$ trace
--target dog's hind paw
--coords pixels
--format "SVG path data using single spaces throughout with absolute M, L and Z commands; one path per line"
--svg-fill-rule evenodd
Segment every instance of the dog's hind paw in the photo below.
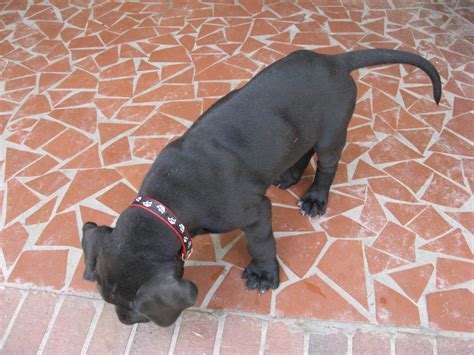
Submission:
M 290 168 L 284 172 L 275 180 L 271 183 L 281 189 L 287 189 L 295 184 L 300 180 L 302 173 L 303 172 L 297 171 L 297 169 Z
M 270 288 L 274 289 L 278 288 L 279 284 L 279 266 L 276 260 L 269 265 L 257 265 L 257 262 L 254 260 L 244 269 L 242 277 L 248 281 L 246 283 L 247 289 L 251 290 L 258 289 L 259 292 L 263 294 Z

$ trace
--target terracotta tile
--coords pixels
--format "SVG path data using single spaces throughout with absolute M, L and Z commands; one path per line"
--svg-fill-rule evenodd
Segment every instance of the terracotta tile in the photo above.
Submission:
M 68 212 L 66 213 L 56 215 L 48 224 L 44 229 L 37 240 L 36 245 L 46 245 L 69 246 L 80 248 L 80 240 L 75 212 Z
M 190 58 L 183 47 L 178 46 L 176 47 L 171 47 L 164 49 L 160 49 L 151 53 L 149 60 L 152 62 L 190 62 Z
M 110 67 L 101 72 L 100 77 L 102 79 L 108 79 L 121 77 L 134 76 L 136 75 L 135 64 L 134 66 L 133 60 L 129 60 L 122 63 L 117 64 Z
M 443 337 L 439 336 L 436 338 L 437 346 L 437 350 L 439 355 L 447 355 L 453 352 L 458 353 L 469 353 L 473 351 L 474 347 L 474 343 L 471 339 L 467 339 L 451 337 Z
M 268 324 L 266 341 L 264 351 L 265 354 L 280 354 L 283 349 L 291 349 L 292 352 L 299 353 L 304 353 L 304 335 L 301 323 L 288 324 L 280 321 L 273 321 Z
M 8 279 L 9 282 L 20 283 L 30 283 L 42 287 L 51 287 L 55 289 L 62 289 L 64 286 L 64 280 L 66 275 L 66 271 L 68 254 L 67 250 L 41 250 L 36 251 L 24 251 L 21 255 L 17 262 Z
M 380 195 L 388 197 L 392 199 L 408 202 L 417 202 L 417 200 L 409 190 L 392 178 L 388 177 L 384 177 L 378 178 L 369 179 L 369 185 L 373 192 Z
M 236 267 L 232 267 L 210 301 L 208 308 L 213 309 L 225 309 L 231 311 L 249 312 L 263 314 L 268 314 L 270 310 L 271 295 L 271 291 L 267 291 L 265 294 L 261 295 L 256 291 L 252 291 L 250 292 L 246 290 L 245 281 L 241 278 L 242 270 Z
M 433 272 L 434 268 L 432 264 L 424 265 L 408 269 L 392 273 L 390 275 L 395 281 L 405 292 L 414 302 L 418 302 L 419 299 L 423 293 L 430 279 Z
M 426 296 L 430 326 L 433 327 L 444 330 L 466 332 L 474 332 L 474 312 L 472 308 L 466 307 L 466 304 L 472 304 L 474 301 L 474 294 L 467 289 L 457 289 L 453 290 L 431 293 Z
M 86 136 L 72 129 L 68 129 L 48 143 L 43 149 L 52 155 L 61 159 L 66 159 L 74 155 L 88 146 L 92 141 Z
M 236 244 L 227 252 L 223 258 L 223 260 L 236 266 L 243 269 L 250 263 L 252 259 L 249 254 L 247 248 L 248 243 L 247 242 L 247 238 L 243 235 Z
M 367 191 L 365 204 L 360 216 L 360 220 L 363 225 L 369 229 L 373 231 L 378 232 L 386 225 L 387 219 L 384 212 L 382 207 L 378 201 L 376 197 L 369 188 Z
M 396 335 L 395 344 L 395 348 L 397 353 L 404 354 L 414 353 L 419 354 L 426 354 L 428 355 L 433 354 L 433 345 L 431 340 L 429 336 L 416 334 L 408 334 L 400 333 Z
M 120 175 L 112 169 L 92 169 L 90 170 L 82 170 L 78 171 L 65 194 L 58 209 L 59 212 L 75 204 L 92 195 L 120 179 Z
M 447 216 L 448 215 L 456 221 L 470 232 L 474 234 L 474 212 L 446 212 Z
M 355 160 L 358 157 L 367 151 L 369 148 L 353 143 L 348 143 L 345 148 L 342 154 L 341 161 L 346 163 L 348 164 Z
M 373 248 L 369 247 L 365 247 L 365 253 L 367 261 L 368 269 L 371 274 L 375 274 L 407 264 L 403 261 L 390 255 Z
M 456 256 L 469 259 L 472 259 L 474 255 L 473 254 L 470 249 L 463 234 L 460 229 L 456 229 L 442 237 L 437 239 L 434 241 L 427 243 L 418 249 L 423 250 L 430 251 L 435 253 Z
M 379 324 L 400 326 L 418 326 L 420 323 L 419 315 L 417 306 L 403 296 L 386 286 L 377 281 L 374 282 L 375 288 L 376 311 L 377 321 Z
M 414 233 L 392 222 L 389 222 L 380 234 L 372 246 L 376 248 L 408 261 L 412 262 L 416 261 L 415 247 L 414 246 L 416 237 Z
M 256 318 L 236 316 L 227 316 L 225 319 L 224 329 L 222 334 L 222 338 L 220 346 L 218 350 L 220 354 L 251 353 L 259 352 L 260 346 L 262 325 L 262 321 Z M 245 338 L 245 342 L 241 341 Z
M 97 98 L 94 100 L 95 106 L 96 104 L 98 108 L 101 113 L 108 118 L 110 118 L 121 108 L 124 103 L 128 101 L 127 99 L 115 99 L 109 98 L 103 99 Z
M 352 178 L 355 179 L 359 179 L 373 177 L 379 177 L 384 176 L 387 174 L 375 168 L 368 164 L 363 160 L 361 158 L 357 164 L 356 169 Z
M 336 240 L 329 248 L 319 263 L 318 268 L 358 301 L 362 305 L 368 309 L 367 298 L 367 292 L 365 276 L 364 258 L 362 248 L 362 243 L 359 241 Z
M 90 74 L 85 71 L 78 69 L 70 74 L 58 87 L 60 89 L 95 89 L 97 86 L 97 80 L 94 76 Z
M 436 267 L 436 285 L 438 289 L 441 289 L 453 286 L 458 284 L 470 282 L 474 279 L 474 263 L 443 258 L 437 258 Z
M 439 215 L 433 207 L 429 206 L 415 219 L 408 225 L 408 227 L 423 238 L 426 239 L 432 239 L 444 233 L 450 229 L 450 225 Z
M 79 92 L 77 93 L 72 95 L 66 99 L 55 105 L 56 108 L 71 107 L 76 106 L 80 106 L 88 104 L 93 104 L 93 99 L 95 95 L 95 93 L 91 92 Z
M 114 223 L 115 217 L 101 211 L 81 205 L 80 208 L 80 213 L 81 219 L 83 224 L 90 221 L 94 222 L 99 225 L 105 225 L 110 226 Z
M 207 266 L 186 266 L 184 272 L 183 279 L 189 280 L 195 283 L 199 290 L 197 300 L 195 306 L 199 307 L 209 291 L 212 286 L 221 274 L 224 269 L 224 266 L 212 265 Z
M 136 191 L 133 190 L 125 184 L 121 182 L 116 185 L 97 198 L 97 200 L 119 214 L 123 212 L 130 204 L 132 200 L 136 197 Z
M 98 126 L 101 145 L 120 135 L 125 132 L 126 132 L 135 127 L 136 127 L 136 124 L 127 124 L 107 123 L 98 123 Z
M 387 137 L 387 138 L 375 145 L 369 152 L 369 154 L 373 161 L 378 164 L 381 163 L 394 162 L 402 160 L 416 159 L 422 157 L 421 155 L 402 144 L 400 141 L 393 137 Z
M 8 337 L 1 351 L 8 353 L 36 353 L 41 343 L 41 341 L 46 331 L 57 301 L 58 296 L 54 294 L 43 292 L 30 292 L 23 304 L 11 329 Z
M 111 165 L 131 160 L 131 155 L 130 151 L 129 144 L 127 137 L 123 137 L 102 150 L 102 155 L 105 165 Z
M 70 181 L 63 173 L 56 171 L 39 177 L 26 183 L 27 186 L 45 196 L 49 196 L 50 195 L 69 182 Z
M 31 95 L 19 109 L 15 115 L 16 118 L 47 113 L 51 111 L 51 107 L 49 101 L 45 95 Z
M 473 130 L 469 129 L 466 129 L 466 127 L 470 127 L 472 124 L 470 120 L 470 113 L 467 113 L 456 117 L 452 119 L 447 123 L 446 127 L 450 129 L 456 133 L 470 140 L 470 141 L 474 141 L 474 135 L 471 131 Z
M 221 248 L 225 248 L 229 243 L 238 237 L 242 235 L 242 233 L 243 233 L 240 229 L 225 233 L 219 235 Z
M 94 282 L 87 281 L 83 279 L 83 275 L 85 267 L 84 257 L 82 254 L 81 257 L 70 284 L 69 287 L 70 289 L 82 292 L 96 293 L 98 294 L 96 283 Z
M 67 353 L 73 353 L 80 352 L 86 339 L 88 331 L 96 311 L 94 303 L 97 301 L 93 300 L 76 297 L 66 297 L 63 303 L 49 335 L 48 340 L 44 349 L 44 354 L 55 354 L 58 348 Z
M 195 80 L 200 81 L 230 80 L 247 79 L 251 79 L 251 73 L 243 69 L 220 62 L 205 69 L 199 73 L 195 75 Z
M 446 177 L 459 184 L 464 186 L 464 179 L 462 171 L 462 164 L 461 160 L 455 158 L 450 156 L 437 153 L 432 153 L 429 158 L 424 161 L 424 164 L 430 167 Z
M 313 264 L 326 243 L 327 239 L 324 233 L 318 232 L 319 233 L 302 234 L 302 235 L 282 237 L 276 239 L 277 245 L 277 252 L 278 256 L 283 262 L 286 265 L 299 277 L 303 277 Z
M 199 235 L 194 238 L 193 251 L 189 259 L 195 261 L 204 261 L 215 262 L 216 258 L 213 241 L 210 235 Z
M 133 149 L 133 154 L 135 157 L 149 160 L 153 161 L 159 153 L 164 147 L 168 143 L 169 139 L 167 138 L 137 138 L 135 142 Z
M 81 169 L 94 168 L 98 168 L 102 166 L 99 156 L 98 149 L 98 144 L 96 144 L 85 150 L 75 158 L 71 160 L 66 164 L 61 167 L 61 169 Z
M 358 312 L 337 293 L 332 289 L 323 281 L 316 275 L 288 286 L 277 295 L 276 302 L 276 314 L 279 316 L 313 318 L 327 320 L 336 320 L 366 322 L 366 319 Z M 315 301 L 308 304 L 307 299 L 311 299 Z
M 194 85 L 190 84 L 164 84 L 158 88 L 153 90 L 134 98 L 133 101 L 135 103 L 147 102 L 166 101 L 172 101 L 177 99 L 175 98 L 184 99 L 190 99 L 194 98 Z
M 186 311 L 183 314 L 183 320 L 177 341 L 176 353 L 185 353 L 191 349 L 197 353 L 208 354 L 213 352 L 218 325 L 218 321 L 215 317 L 202 313 Z
M 470 194 L 465 190 L 455 185 L 448 180 L 437 174 L 435 174 L 428 188 L 422 197 L 423 200 L 445 206 L 457 208 L 461 207 L 470 197 Z
M 123 78 L 125 79 L 106 80 L 102 80 L 99 82 L 98 93 L 103 96 L 120 97 L 126 97 L 128 98 L 133 96 L 133 78 Z
M 11 267 L 23 249 L 24 245 L 28 238 L 29 234 L 21 224 L 18 222 L 0 231 L 0 244 L 7 267 Z
M 414 161 L 406 161 L 386 167 L 384 170 L 387 172 L 400 182 L 409 187 L 415 193 L 419 191 L 420 189 L 432 175 L 432 171 L 421 164 Z
M 332 237 L 337 238 L 362 238 L 371 237 L 375 234 L 352 219 L 342 215 L 339 215 L 321 223 L 321 227 Z
M 440 137 L 435 144 L 428 149 L 431 151 L 442 153 L 472 157 L 474 156 L 474 152 L 470 144 L 455 135 L 448 130 L 443 130 Z
M 30 215 L 30 216 L 26 218 L 25 223 L 26 226 L 33 225 L 46 222 L 49 220 L 55 206 L 57 198 L 56 197 L 46 203 L 35 212 Z
M 157 327 L 155 324 L 150 322 L 151 323 L 143 323 L 139 324 L 137 328 L 130 351 L 131 354 L 137 355 L 147 353 L 151 354 L 158 349 L 164 353 L 167 353 L 171 344 L 171 341 L 174 329 L 174 326 L 166 328 Z
M 407 204 L 403 203 L 403 204 L 391 202 L 386 202 L 384 205 L 399 222 L 404 225 L 410 221 L 416 216 L 422 212 L 426 207 L 426 206 L 415 204 Z
M 289 232 L 312 231 L 314 230 L 312 226 L 307 217 L 302 216 L 297 209 L 293 209 L 281 207 L 273 206 L 272 210 L 273 218 L 273 230 L 276 232 Z
M 114 353 L 121 353 L 125 351 L 132 327 L 125 325 L 118 321 L 114 307 L 110 304 L 106 303 L 101 313 L 90 343 L 88 350 L 92 353 L 105 353 L 109 352 Z
M 203 111 L 203 106 L 201 100 L 195 101 L 186 101 L 184 105 L 182 102 L 169 102 L 165 103 L 160 106 L 159 111 L 168 115 L 194 122 L 201 114 Z
M 353 128 L 348 131 L 347 138 L 347 142 L 351 143 L 356 142 L 375 142 L 378 140 L 377 139 L 372 128 L 368 125 L 363 125 L 365 126 L 361 126 Z M 377 164 L 378 162 L 374 160 Z
M 137 129 L 131 136 L 144 136 L 167 135 L 182 135 L 187 127 L 177 121 L 172 119 L 166 115 L 159 113 L 150 118 Z
M 49 171 L 59 163 L 48 155 L 44 155 L 43 157 L 39 159 L 34 163 L 30 165 L 18 174 L 20 175 L 18 176 L 37 176 L 45 173 Z
M 412 144 L 413 144 L 420 153 L 424 153 L 428 145 L 431 141 L 434 133 L 432 129 L 417 129 L 415 130 L 397 131 Z
M 8 147 L 6 148 L 5 179 L 6 180 L 10 179 L 13 176 L 39 159 L 41 155 L 34 153 L 26 151 Z
M 18 180 L 14 179 L 7 184 L 8 188 L 6 207 L 6 211 L 5 224 L 6 225 L 13 220 L 31 208 L 39 202 L 39 198 L 37 197 L 31 192 L 22 184 Z M 18 203 L 18 201 L 22 201 L 22 203 Z
M 144 178 L 150 167 L 150 164 L 138 164 L 134 165 L 128 165 L 121 167 L 116 167 L 116 170 L 126 179 L 131 183 L 134 188 L 138 191 Z

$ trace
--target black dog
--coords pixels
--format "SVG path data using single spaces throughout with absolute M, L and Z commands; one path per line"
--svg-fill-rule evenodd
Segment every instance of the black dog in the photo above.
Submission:
M 243 273 L 248 289 L 257 289 L 262 292 L 279 286 L 279 271 L 272 228 L 271 203 L 265 195 L 267 188 L 273 183 L 283 189 L 297 183 L 315 151 L 318 158 L 316 175 L 313 183 L 300 200 L 301 212 L 309 216 L 324 215 L 328 201 L 328 195 L 345 142 L 348 123 L 353 113 L 356 100 L 356 86 L 349 72 L 358 68 L 382 64 L 403 63 L 417 66 L 427 73 L 433 84 L 435 102 L 439 103 L 441 92 L 440 76 L 432 64 L 418 55 L 394 50 L 374 49 L 346 53 L 339 55 L 323 55 L 308 51 L 297 51 L 267 67 L 245 86 L 228 94 L 204 113 L 182 137 L 169 144 L 156 159 L 145 178 L 135 203 L 121 214 L 114 229 L 89 222 L 84 225 L 82 244 L 86 259 L 85 279 L 97 281 L 99 290 L 106 301 L 115 304 L 119 319 L 127 324 L 151 320 L 161 326 L 170 326 L 185 308 L 194 305 L 198 290 L 192 282 L 181 279 L 183 272 L 183 260 L 179 256 L 189 250 L 187 238 L 198 234 L 226 232 L 240 228 L 247 234 L 248 250 L 253 259 Z M 175 215 L 167 207 L 173 208 Z

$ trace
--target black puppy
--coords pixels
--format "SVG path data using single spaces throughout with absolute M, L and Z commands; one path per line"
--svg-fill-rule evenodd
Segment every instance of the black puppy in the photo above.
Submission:
M 89 222 L 84 225 L 82 244 L 85 253 L 86 267 L 84 278 L 97 281 L 99 290 L 106 301 L 115 304 L 119 319 L 127 324 L 151 320 L 161 326 L 170 326 L 185 308 L 194 305 L 198 290 L 192 282 L 181 279 L 183 272 L 183 257 L 189 249 L 189 237 L 208 232 L 221 233 L 241 228 L 248 237 L 248 250 L 253 259 L 243 273 L 248 289 L 257 289 L 262 292 L 279 286 L 279 271 L 272 228 L 271 203 L 265 195 L 267 189 L 273 183 L 283 189 L 297 183 L 315 151 L 318 158 L 316 175 L 313 183 L 300 200 L 301 212 L 309 216 L 322 215 L 326 210 L 329 192 L 346 139 L 347 127 L 354 110 L 356 99 L 356 86 L 349 72 L 358 68 L 382 64 L 401 63 L 417 66 L 427 73 L 433 84 L 435 101 L 439 103 L 441 92 L 440 76 L 432 64 L 418 55 L 394 50 L 374 49 L 335 55 L 323 55 L 308 51 L 297 51 L 267 67 L 245 86 L 228 94 L 202 115 L 182 137 L 169 144 L 158 156 L 145 178 L 135 202 L 121 214 L 114 229 Z

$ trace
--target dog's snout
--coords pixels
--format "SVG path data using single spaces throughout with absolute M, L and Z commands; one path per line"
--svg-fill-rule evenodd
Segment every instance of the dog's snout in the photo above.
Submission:
M 141 314 L 133 310 L 129 310 L 118 306 L 116 306 L 116 312 L 119 319 L 121 323 L 128 325 L 132 325 L 136 323 L 144 323 L 149 322 L 149 319 L 147 318 Z

